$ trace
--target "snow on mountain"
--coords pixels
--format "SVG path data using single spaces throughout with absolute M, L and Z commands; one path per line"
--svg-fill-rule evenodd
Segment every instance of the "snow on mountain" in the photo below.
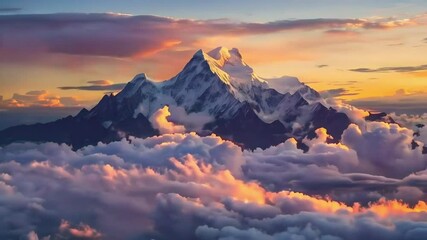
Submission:
M 222 46 L 206 53 L 199 49 L 193 57 L 180 73 L 171 79 L 160 83 L 149 80 L 145 74 L 138 74 L 117 96 L 117 101 L 122 102 L 126 99 L 139 102 L 139 105 L 134 109 L 149 118 L 155 111 L 165 105 L 178 106 L 182 107 L 188 112 L 203 112 L 216 118 L 230 118 L 241 107 L 244 102 L 249 103 L 257 115 L 265 122 L 270 123 L 276 120 L 285 123 L 285 115 L 289 114 L 295 106 L 318 102 L 321 98 L 317 92 L 302 83 L 296 78 L 289 77 L 271 80 L 277 87 L 270 87 L 268 80 L 257 76 L 252 68 L 245 63 L 238 49 L 234 48 L 230 50 Z
M 345 114 L 339 113 L 325 104 L 319 93 L 302 83 L 297 78 L 287 77 L 272 79 L 265 79 L 258 76 L 251 67 L 246 64 L 237 48 L 230 49 L 219 47 L 207 53 L 201 50 L 197 51 L 181 71 L 174 77 L 169 80 L 158 82 L 151 80 L 144 74 L 138 74 L 117 95 L 104 96 L 96 106 L 89 111 L 85 109 L 72 119 L 76 129 L 81 122 L 90 122 L 90 126 L 98 124 L 107 131 L 94 138 L 102 141 L 115 139 L 112 135 L 125 136 L 131 135 L 138 136 L 147 136 L 157 133 L 149 121 L 153 114 L 167 106 L 172 114 L 168 119 L 184 126 L 188 129 L 194 130 L 196 126 L 205 133 L 216 133 L 223 137 L 237 142 L 248 148 L 265 147 L 277 144 L 290 137 L 303 138 L 319 127 L 326 127 L 335 138 L 339 139 L 342 132 L 350 122 Z M 65 140 L 58 138 L 62 142 L 78 142 L 79 138 L 69 137 Z M 15 139 L 13 130 L 7 133 L 11 140 Z M 19 139 L 25 139 L 25 135 L 20 135 Z
M 161 82 L 152 81 L 144 74 L 140 74 L 134 77 L 118 95 L 112 98 L 117 102 L 117 109 L 121 109 L 113 118 L 118 116 L 124 119 L 141 114 L 148 119 L 158 110 L 167 104 L 173 110 L 184 109 L 187 114 L 192 114 L 196 113 L 210 119 L 214 119 L 209 130 L 213 130 L 217 127 L 214 121 L 234 119 L 241 109 L 248 107 L 263 123 L 270 124 L 278 120 L 291 133 L 302 137 L 315 127 L 312 122 L 315 114 L 323 108 L 330 108 L 315 90 L 300 82 L 296 77 L 285 77 L 273 79 L 266 79 L 258 76 L 250 66 L 245 63 L 238 49 L 228 49 L 221 46 L 207 53 L 202 50 L 196 52 L 180 73 L 171 79 Z M 91 112 L 89 116 L 100 115 L 96 107 Z M 180 124 L 187 122 L 181 118 Z M 115 119 L 102 119 L 108 122 Z M 100 105 L 106 105 L 101 101 Z

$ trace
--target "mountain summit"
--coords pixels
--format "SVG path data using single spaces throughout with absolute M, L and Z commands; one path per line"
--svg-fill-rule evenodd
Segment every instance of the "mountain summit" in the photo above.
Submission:
M 244 61 L 238 49 L 230 49 L 219 47 L 207 53 L 201 50 L 196 52 L 180 73 L 169 80 L 161 82 L 152 81 L 144 74 L 138 74 L 116 95 L 105 95 L 97 105 L 90 110 L 83 109 L 79 114 L 48 123 L 13 127 L 0 132 L 0 145 L 16 141 L 49 141 L 72 144 L 75 149 L 101 141 L 106 142 L 113 141 L 128 136 L 147 137 L 162 133 L 154 120 L 167 105 L 171 115 L 167 119 L 173 124 L 177 124 L 187 131 L 196 131 L 200 134 L 209 134 L 214 133 L 226 139 L 231 140 L 245 148 L 265 148 L 279 143 L 290 137 L 300 140 L 307 136 L 314 136 L 314 130 L 320 127 L 326 128 L 336 141 L 340 139 L 342 133 L 350 123 L 349 117 L 327 106 L 317 92 L 295 78 L 287 77 L 270 80 L 259 77 Z M 280 87 L 273 88 L 268 81 L 281 82 Z

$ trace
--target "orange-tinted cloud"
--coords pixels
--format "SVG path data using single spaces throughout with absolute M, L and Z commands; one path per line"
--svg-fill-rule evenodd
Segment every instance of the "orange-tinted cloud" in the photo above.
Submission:
M 186 130 L 184 126 L 176 124 L 170 121 L 169 118 L 172 115 L 169 111 L 169 107 L 167 106 L 162 107 L 164 108 L 159 109 L 155 112 L 154 112 L 150 118 L 150 122 L 152 123 L 153 127 L 159 130 L 161 134 L 172 133 L 184 133 Z
M 74 238 L 85 239 L 100 239 L 102 235 L 95 229 L 91 228 L 89 225 L 81 223 L 76 227 L 72 227 L 68 221 L 62 219 L 59 229 L 62 234 L 72 235 L 70 237 Z
M 23 107 L 61 107 L 68 106 L 66 107 L 75 106 L 81 106 L 81 105 L 78 99 L 74 97 L 63 97 L 55 95 L 50 94 L 44 90 L 30 91 L 24 94 L 14 93 L 10 99 L 6 99 L 0 98 L 0 108 Z

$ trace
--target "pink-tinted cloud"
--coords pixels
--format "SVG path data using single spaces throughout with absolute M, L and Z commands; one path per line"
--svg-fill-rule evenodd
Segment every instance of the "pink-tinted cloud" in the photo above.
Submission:
M 76 227 L 71 226 L 69 222 L 65 220 L 61 220 L 61 223 L 59 227 L 60 234 L 66 236 L 60 236 L 66 238 L 68 237 L 82 239 L 101 239 L 101 235 L 97 230 L 90 227 L 89 225 L 81 223 Z
M 111 14 L 56 14 L 34 15 L 8 15 L 0 17 L 0 28 L 2 35 L 2 41 L 0 47 L 0 51 L 4 56 L 19 57 L 30 57 L 38 52 L 47 52 L 77 55 L 104 56 L 124 58 L 130 57 L 137 58 L 142 58 L 175 46 L 190 47 L 192 43 L 202 38 L 213 36 L 232 36 L 265 34 L 293 30 L 323 30 L 331 32 L 342 32 L 374 29 L 378 30 L 409 26 L 420 24 L 419 18 L 405 19 L 382 18 L 360 19 L 315 19 L 281 20 L 263 23 L 235 22 L 228 20 L 200 20 L 178 19 L 146 15 L 142 16 L 134 16 L 109 13 Z
M 50 143 L 41 144 L 27 143 L 13 144 L 0 148 L 0 194 L 5 211 L 0 212 L 0 237 L 15 238 L 23 236 L 56 236 L 113 239 L 155 238 L 166 239 L 217 239 L 223 237 L 238 239 L 280 239 L 284 238 L 333 239 L 417 239 L 427 228 L 424 221 L 427 216 L 426 191 L 427 173 L 425 169 L 426 158 L 407 144 L 413 132 L 393 124 L 367 123 L 366 129 L 353 125 L 345 131 L 342 143 L 332 144 L 327 142 L 329 136 L 324 129 L 317 130 L 317 138 L 303 140 L 310 147 L 306 153 L 299 149 L 295 140 L 290 139 L 279 145 L 265 150 L 243 151 L 237 146 L 216 136 L 201 137 L 195 134 L 167 134 L 144 139 L 132 138 L 107 144 L 100 144 L 73 151 L 69 146 Z M 11 219 L 15 222 L 13 229 L 9 228 Z

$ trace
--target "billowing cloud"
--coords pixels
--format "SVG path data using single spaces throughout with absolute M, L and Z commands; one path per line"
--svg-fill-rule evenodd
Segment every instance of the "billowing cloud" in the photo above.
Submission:
M 345 102 L 340 99 L 336 98 L 327 98 L 326 100 L 325 98 L 326 105 L 327 104 L 335 109 L 339 112 L 343 112 L 344 113 L 350 118 L 351 122 L 358 124 L 359 126 L 363 128 L 364 127 L 366 123 L 365 121 L 365 117 L 369 116 L 369 112 L 365 110 L 356 107 Z
M 75 106 L 80 106 L 80 103 L 78 99 L 74 97 L 63 97 L 55 95 L 50 94 L 45 90 L 36 90 L 34 91 L 30 91 L 24 94 L 14 93 L 10 99 L 0 99 L 0 108 L 26 107 L 61 107 L 68 106 L 66 107 Z
M 419 114 L 401 114 L 391 113 L 390 116 L 391 117 L 397 122 L 408 128 L 413 130 L 414 131 L 414 135 L 416 140 L 422 142 L 427 148 L 427 113 Z
M 265 150 L 243 151 L 238 146 L 215 135 L 201 137 L 194 133 L 186 134 L 166 134 L 145 139 L 133 138 L 107 144 L 101 143 L 74 151 L 69 146 L 50 143 L 16 143 L 0 148 L 0 198 L 3 210 L 0 214 L 0 238 L 33 237 L 59 239 L 66 237 L 78 237 L 112 239 L 279 239 L 295 238 L 316 239 L 417 239 L 427 231 L 427 203 L 423 200 L 427 195 L 427 184 L 426 156 L 421 154 L 420 149 L 412 149 L 410 143 L 413 132 L 396 124 L 376 123 L 366 123 L 364 128 L 352 124 L 343 134 L 342 143 L 328 143 L 329 136 L 325 129 L 318 129 L 316 138 L 303 140 L 309 149 L 306 153 L 297 148 L 297 142 L 293 139 Z M 167 118 L 168 107 L 160 109 L 163 120 Z
M 170 115 L 169 119 L 172 121 L 185 126 L 188 132 L 189 131 L 201 132 L 205 124 L 206 124 L 215 120 L 214 118 L 207 113 L 200 112 L 198 113 L 195 112 L 191 113 L 187 113 L 185 109 L 183 107 L 177 106 L 170 106 L 171 117 Z
M 159 109 L 155 112 L 152 115 L 149 119 L 152 124 L 154 128 L 158 129 L 161 134 L 170 133 L 183 133 L 187 130 L 186 129 L 184 125 L 175 124 L 174 122 L 170 121 L 169 116 L 170 118 L 171 114 L 168 106 L 164 106 L 164 107 Z
M 201 112 L 197 112 L 187 113 L 185 109 L 182 107 L 170 104 L 172 105 L 167 105 L 160 109 L 150 117 L 150 121 L 156 126 L 156 128 L 160 129 L 162 125 L 170 130 L 163 129 L 164 133 L 183 132 L 185 131 L 179 126 L 183 126 L 187 132 L 193 131 L 191 132 L 204 133 L 203 127 L 208 123 L 214 121 L 214 118 L 207 113 Z M 146 106 L 142 103 L 135 110 L 133 116 L 135 119 L 140 113 L 146 116 L 150 116 Z M 171 127 L 171 123 L 174 126 L 178 126 L 177 128 Z M 154 118 L 154 114 L 156 114 L 157 119 Z M 166 121 L 169 123 L 161 123 Z
M 411 185 L 407 179 L 412 173 L 422 171 L 427 166 L 427 156 L 422 154 L 422 148 L 412 149 L 411 142 L 413 138 L 413 132 L 405 128 L 400 128 L 397 124 L 369 123 L 362 129 L 356 125 L 352 125 L 343 133 L 343 142 L 338 144 L 327 144 L 328 134 L 323 130 L 317 130 L 317 138 L 303 141 L 309 146 L 309 150 L 306 154 L 297 148 L 297 143 L 293 140 L 289 140 L 277 146 L 264 150 L 257 150 L 252 153 L 245 152 L 247 163 L 244 167 L 245 176 L 260 181 L 266 188 L 277 190 L 293 189 L 310 194 L 326 194 L 342 201 L 352 203 L 356 201 L 364 203 L 376 200 L 382 197 L 395 197 L 400 187 L 415 187 L 416 192 L 424 192 L 415 185 Z M 404 199 L 410 201 L 418 201 L 413 199 L 411 195 L 407 195 Z

